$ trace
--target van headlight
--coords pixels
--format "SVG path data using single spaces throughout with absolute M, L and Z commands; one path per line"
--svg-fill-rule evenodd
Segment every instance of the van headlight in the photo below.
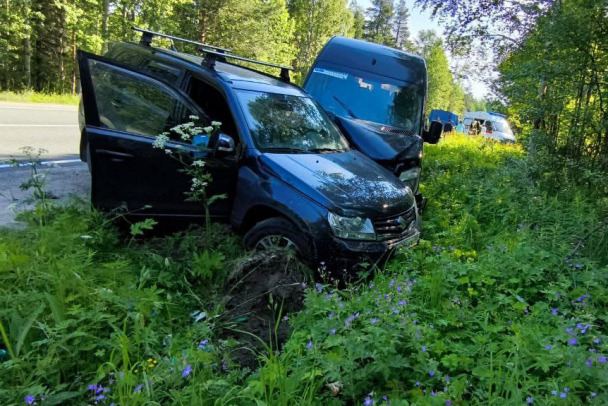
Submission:
M 370 219 L 357 217 L 343 217 L 330 212 L 328 214 L 328 221 L 333 233 L 337 237 L 346 239 L 367 240 L 376 240 L 376 235 L 373 225 Z
M 415 193 L 417 192 L 421 172 L 421 168 L 417 167 L 402 172 L 399 176 L 399 179 Z

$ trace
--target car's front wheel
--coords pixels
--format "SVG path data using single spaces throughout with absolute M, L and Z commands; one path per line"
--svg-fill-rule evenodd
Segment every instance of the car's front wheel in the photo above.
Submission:
M 274 217 L 262 221 L 258 223 L 247 232 L 244 237 L 244 244 L 247 249 L 257 251 L 268 251 L 276 249 L 284 249 L 293 250 L 301 258 L 305 260 L 310 259 L 311 250 L 307 240 L 292 222 L 280 217 Z

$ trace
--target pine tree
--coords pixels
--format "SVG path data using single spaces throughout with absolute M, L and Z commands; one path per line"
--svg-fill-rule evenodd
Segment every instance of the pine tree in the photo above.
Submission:
M 395 46 L 395 38 L 392 32 L 392 23 L 394 12 L 393 0 L 372 0 L 372 6 L 366 10 L 367 22 L 365 28 L 364 40 L 365 39 L 369 41 L 391 46 Z
M 410 34 L 408 26 L 408 22 L 410 15 L 409 10 L 407 7 L 405 0 L 400 0 L 395 10 L 393 24 L 393 29 L 395 38 L 394 42 L 396 47 L 403 50 L 411 50 L 413 47 L 413 45 L 409 38 Z

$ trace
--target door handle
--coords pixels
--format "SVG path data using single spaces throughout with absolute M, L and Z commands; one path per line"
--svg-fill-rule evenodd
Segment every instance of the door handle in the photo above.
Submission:
M 107 150 L 100 149 L 95 152 L 99 155 L 109 156 L 110 157 L 112 162 L 123 162 L 126 160 L 134 158 L 133 154 L 119 152 L 115 151 Z

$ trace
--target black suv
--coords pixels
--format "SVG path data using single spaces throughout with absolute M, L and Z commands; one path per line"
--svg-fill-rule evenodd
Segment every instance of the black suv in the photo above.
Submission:
M 191 181 L 180 170 L 180 164 L 163 150 L 153 148 L 154 137 L 197 116 L 206 126 L 215 121 L 221 122 L 221 135 L 209 141 L 209 152 L 201 154 L 200 149 L 175 137 L 165 146 L 176 154 L 203 160 L 213 177 L 207 193 L 228 195 L 210 206 L 213 219 L 229 222 L 236 231 L 243 234 L 246 246 L 251 249 L 267 249 L 273 247 L 292 247 L 313 266 L 321 262 L 333 264 L 336 258 L 349 258 L 356 261 L 375 260 L 394 247 L 416 242 L 420 231 L 419 218 L 414 191 L 400 180 L 395 170 L 390 171 L 355 149 L 361 144 L 345 137 L 317 101 L 302 89 L 290 83 L 286 66 L 281 68 L 281 76 L 277 77 L 229 62 L 233 56 L 225 50 L 205 45 L 203 57 L 150 46 L 152 35 L 164 35 L 143 30 L 141 43 L 116 43 L 104 57 L 80 51 L 78 55 L 82 83 L 81 124 L 81 159 L 88 162 L 92 175 L 92 202 L 98 209 L 107 211 L 122 207 L 135 215 L 176 218 L 196 221 L 204 216 L 202 205 L 184 200 Z M 354 117 L 341 119 L 339 127 L 365 123 L 371 133 L 382 131 L 377 124 Z M 426 68 L 422 93 L 415 111 L 423 111 L 426 88 Z M 402 135 L 392 125 L 386 134 L 421 138 L 417 134 Z M 344 100 L 331 98 L 347 110 Z M 396 158 L 390 165 L 403 167 Z

